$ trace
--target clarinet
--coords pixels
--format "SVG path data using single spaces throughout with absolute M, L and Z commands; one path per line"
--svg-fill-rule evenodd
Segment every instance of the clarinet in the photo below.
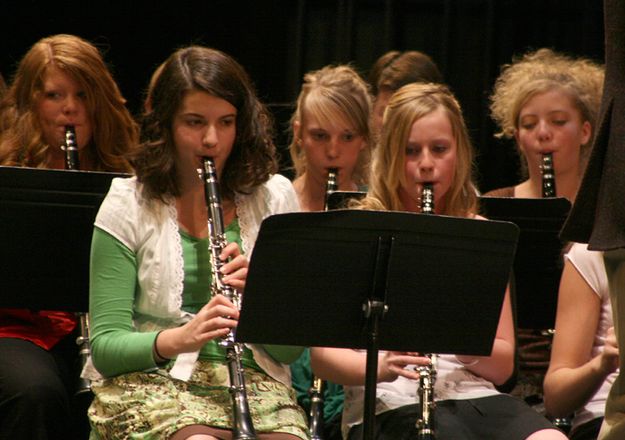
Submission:
M 542 158 L 542 162 L 540 167 L 542 176 L 542 198 L 556 197 L 556 189 L 555 174 L 553 164 L 553 153 L 549 152 L 550 153 L 543 153 Z
M 556 197 L 556 190 L 555 173 L 553 165 L 553 153 L 549 152 L 542 154 L 542 161 L 540 166 L 542 178 L 542 197 L 545 198 Z M 564 432 L 568 432 L 571 428 L 571 421 L 570 417 L 555 417 L 552 421 L 555 426 L 563 430 Z M 552 338 L 552 331 L 548 330 L 542 333 L 548 333 Z
M 434 214 L 434 198 L 433 185 L 430 183 L 423 183 L 422 187 L 421 202 L 421 213 L 426 214 Z
M 323 440 L 324 416 L 324 403 L 323 394 L 325 390 L 325 381 L 317 377 L 313 377 L 313 382 L 308 392 L 310 397 L 309 428 L 309 433 L 312 440 Z
M 71 125 L 67 125 L 65 128 L 65 144 L 61 147 L 65 153 L 65 168 L 68 170 L 79 170 L 80 168 L 79 164 L 78 149 L 76 138 L 75 128 Z
M 89 317 L 88 313 L 80 312 L 76 314 L 79 320 L 80 334 L 76 339 L 76 343 L 79 347 L 79 353 L 82 369 L 85 365 L 91 353 L 90 349 L 89 334 Z M 77 388 L 75 394 L 78 395 L 91 392 L 91 380 L 83 378 L 79 376 Z
M 317 377 L 313 376 L 312 386 L 309 388 L 308 392 L 310 399 L 309 426 L 309 433 L 312 440 L 323 440 L 324 416 L 324 400 L 323 395 L 325 388 L 325 381 Z M 328 211 L 328 204 L 329 196 L 334 192 L 338 190 L 338 170 L 335 168 L 329 168 L 326 183 L 325 196 L 324 211 Z
M 419 366 L 414 369 L 419 373 L 419 386 L 418 390 L 419 404 L 418 412 L 419 416 L 416 422 L 417 436 L 418 440 L 434 440 L 435 436 L 433 423 L 435 406 L 434 395 L 434 386 L 437 374 L 437 354 L 425 354 L 431 360 L 430 365 Z M 421 213 L 430 215 L 434 214 L 434 198 L 433 187 L 431 183 L 424 183 L 422 188 L 421 203 Z
M 334 192 L 338 190 L 338 169 L 334 168 L 329 168 L 328 173 L 326 184 L 325 195 L 324 211 L 328 211 L 328 203 L 330 195 Z
M 65 144 L 61 147 L 65 154 L 65 170 L 80 170 L 79 164 L 78 149 L 76 138 L 75 127 L 68 124 L 65 128 Z M 80 312 L 76 314 L 79 321 L 80 334 L 76 339 L 76 343 L 79 348 L 79 352 L 81 367 L 84 367 L 90 355 L 89 328 L 89 318 L 87 313 Z M 76 392 L 77 395 L 91 392 L 91 383 L 89 379 L 84 379 L 79 376 Z
M 222 294 L 228 299 L 240 310 L 241 295 L 233 288 L 223 283 L 220 269 L 222 265 L 219 255 L 227 244 L 224 227 L 222 206 L 219 187 L 215 165 L 212 158 L 204 158 L 202 172 L 208 216 L 209 245 L 211 256 L 211 263 L 212 280 L 211 291 L 213 295 Z M 241 358 L 243 351 L 243 344 L 235 342 L 235 334 L 232 330 L 218 343 L 226 349 L 226 360 L 231 384 L 229 390 L 232 402 L 233 416 L 232 438 L 236 440 L 255 440 L 257 437 L 252 421 L 246 391 Z

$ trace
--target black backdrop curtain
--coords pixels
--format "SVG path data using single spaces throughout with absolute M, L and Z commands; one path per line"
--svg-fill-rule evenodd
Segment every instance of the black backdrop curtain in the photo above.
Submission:
M 516 183 L 518 161 L 513 143 L 493 139 L 494 126 L 488 115 L 488 96 L 501 65 L 529 50 L 546 47 L 603 62 L 603 3 L 598 0 L 232 0 L 126 2 L 112 1 L 83 1 L 9 0 L 1 4 L 0 72 L 8 82 L 19 59 L 38 38 L 57 33 L 72 33 L 90 40 L 102 48 L 132 112 L 139 113 L 144 90 L 152 70 L 176 48 L 193 43 L 215 47 L 232 55 L 248 70 L 262 98 L 274 111 L 279 129 L 278 144 L 283 152 L 288 139 L 284 131 L 304 73 L 331 63 L 351 63 L 365 76 L 375 59 L 388 50 L 419 50 L 429 54 L 438 64 L 446 80 L 461 102 L 477 153 L 477 167 L 480 189 L 485 190 Z M 282 165 L 288 166 L 286 155 Z

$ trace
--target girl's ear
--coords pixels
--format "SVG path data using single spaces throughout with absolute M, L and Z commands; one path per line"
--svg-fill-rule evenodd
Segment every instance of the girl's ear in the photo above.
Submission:
M 582 125 L 581 132 L 581 145 L 585 145 L 591 140 L 592 132 L 592 127 L 589 121 L 585 121 Z
M 301 125 L 299 120 L 294 120 L 292 124 L 293 134 L 294 138 L 296 142 L 299 142 L 301 138 L 300 132 L 301 128 Z
M 515 142 L 516 142 L 518 147 L 521 148 L 520 145 L 519 133 L 517 129 L 515 129 L 514 132 L 514 136 Z

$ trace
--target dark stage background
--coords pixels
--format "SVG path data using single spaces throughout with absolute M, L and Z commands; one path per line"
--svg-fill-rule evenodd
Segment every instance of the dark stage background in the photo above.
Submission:
M 493 139 L 494 127 L 488 115 L 488 96 L 501 65 L 527 50 L 548 47 L 574 55 L 581 55 L 603 62 L 603 13 L 601 0 L 250 0 L 158 1 L 146 2 L 82 1 L 4 0 L 0 8 L 3 18 L 0 57 L 0 72 L 8 81 L 21 57 L 38 38 L 57 33 L 72 33 L 87 38 L 101 48 L 134 114 L 139 112 L 144 90 L 152 70 L 176 48 L 193 43 L 211 46 L 231 54 L 249 71 L 262 98 L 274 110 L 279 130 L 277 142 L 283 152 L 287 142 L 286 125 L 304 73 L 330 63 L 351 62 L 364 76 L 376 58 L 388 50 L 419 50 L 427 53 L 437 62 L 449 84 L 463 105 L 468 125 L 478 154 L 477 167 L 480 189 L 487 190 L 517 182 L 517 160 L 513 143 Z

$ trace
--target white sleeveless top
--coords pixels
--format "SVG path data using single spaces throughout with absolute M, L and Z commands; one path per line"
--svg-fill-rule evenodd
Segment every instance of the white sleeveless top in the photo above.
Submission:
M 599 296 L 601 302 L 600 317 L 592 348 L 591 357 L 595 357 L 604 350 L 605 340 L 608 329 L 613 326 L 612 309 L 609 294 L 609 287 L 602 252 L 589 251 L 586 244 L 575 243 L 565 256 L 573 265 L 595 293 Z M 604 415 L 606 402 L 609 391 L 618 374 L 618 370 L 609 375 L 601 386 L 584 407 L 576 411 L 572 424 L 572 429 L 593 419 Z
M 455 355 L 438 355 L 437 376 L 435 384 L 435 397 L 436 401 L 452 399 L 457 400 L 485 397 L 499 394 L 494 385 L 485 379 L 475 375 L 466 368 L 457 360 Z M 399 376 L 394 382 L 381 382 L 376 385 L 375 415 L 407 405 L 418 403 L 418 381 Z M 344 386 L 345 398 L 343 416 L 343 431 L 347 433 L 350 427 L 363 422 L 363 408 L 365 392 L 364 386 Z M 364 358 L 367 353 L 359 350 Z M 406 366 L 407 370 L 415 366 Z

